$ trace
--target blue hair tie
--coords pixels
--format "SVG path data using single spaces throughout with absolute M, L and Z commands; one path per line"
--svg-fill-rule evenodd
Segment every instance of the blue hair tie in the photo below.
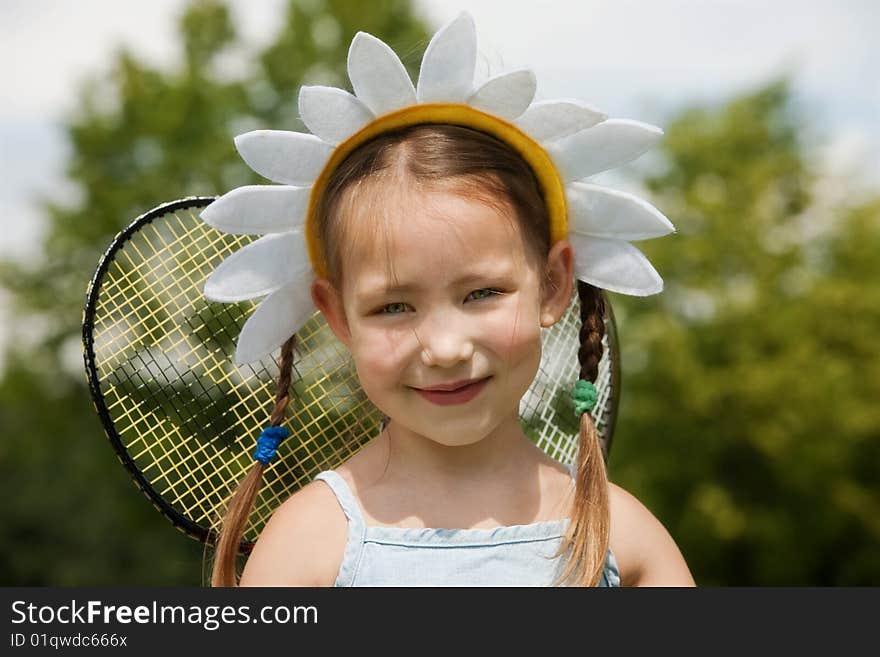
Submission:
M 281 441 L 288 437 L 290 433 L 288 429 L 281 426 L 270 426 L 263 430 L 257 442 L 257 447 L 253 455 L 254 460 L 266 465 L 274 458 L 277 448 Z

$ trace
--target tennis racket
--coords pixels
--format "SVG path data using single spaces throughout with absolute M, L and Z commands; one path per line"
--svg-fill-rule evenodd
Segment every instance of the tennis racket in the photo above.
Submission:
M 251 467 L 255 442 L 273 407 L 279 364 L 275 357 L 237 367 L 232 357 L 238 332 L 258 302 L 214 303 L 203 298 L 203 283 L 221 261 L 257 237 L 222 233 L 203 222 L 198 214 L 214 197 L 192 197 L 163 204 L 139 217 L 118 234 L 102 256 L 88 288 L 83 317 L 84 362 L 93 402 L 113 449 L 142 492 L 166 518 L 191 537 L 212 543 L 230 493 Z M 323 470 L 335 468 L 380 432 L 384 418 L 361 390 L 350 355 L 317 312 L 297 334 L 286 426 L 291 432 L 264 473 L 264 481 L 239 548 L 248 553 L 275 507 Z M 543 356 L 536 378 L 520 405 L 520 417 L 525 433 L 552 457 L 570 465 L 577 455 L 578 427 L 569 392 L 578 375 L 579 300 L 576 293 L 562 320 L 543 332 Z M 597 384 L 598 400 L 593 412 L 606 461 L 615 423 L 620 387 L 619 355 L 615 321 L 606 296 L 606 331 Z

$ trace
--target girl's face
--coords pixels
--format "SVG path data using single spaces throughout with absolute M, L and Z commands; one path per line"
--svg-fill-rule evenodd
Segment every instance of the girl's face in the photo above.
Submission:
M 519 403 L 535 377 L 541 356 L 541 328 L 557 321 L 566 307 L 571 293 L 570 261 L 566 300 L 542 304 L 540 292 L 543 271 L 527 254 L 511 210 L 506 211 L 451 191 L 407 191 L 381 199 L 386 221 L 366 216 L 346 217 L 346 221 L 361 222 L 354 238 L 351 261 L 346 262 L 341 297 L 325 282 L 316 282 L 312 297 L 353 357 L 362 387 L 372 402 L 394 422 L 416 434 L 448 446 L 465 445 L 481 440 L 502 424 L 518 418 Z M 485 380 L 476 395 L 434 395 L 423 395 L 421 389 L 468 380 Z M 551 254 L 561 251 L 558 244 Z

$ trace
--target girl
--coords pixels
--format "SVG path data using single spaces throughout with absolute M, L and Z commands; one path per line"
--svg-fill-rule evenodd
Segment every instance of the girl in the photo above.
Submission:
M 541 359 L 541 330 L 560 321 L 570 302 L 578 263 L 572 242 L 559 237 L 560 210 L 551 184 L 566 157 L 557 154 L 551 166 L 501 118 L 497 125 L 459 103 L 432 103 L 431 78 L 440 54 L 449 58 L 473 32 L 472 21 L 464 14 L 437 33 L 425 53 L 416 104 L 392 115 L 374 108 L 356 135 L 335 148 L 312 186 L 305 234 L 315 274 L 308 287 L 312 302 L 350 353 L 366 395 L 387 418 L 379 435 L 343 464 L 320 475 L 285 501 L 268 521 L 242 572 L 240 585 L 691 585 L 695 584 L 675 543 L 657 519 L 635 497 L 608 481 L 596 429 L 587 404 L 582 407 L 578 460 L 572 470 L 549 457 L 524 435 L 519 419 L 519 403 L 534 379 Z M 217 546 L 212 584 L 235 585 L 235 552 L 259 486 L 262 470 L 280 436 L 265 435 L 254 467 L 230 503 Z M 604 298 L 598 286 L 577 280 L 582 315 L 580 377 L 588 385 L 596 380 L 604 330 Z M 270 424 L 281 425 L 287 400 L 294 338 L 282 347 L 278 400 Z M 251 167 L 264 167 L 261 153 L 244 138 L 236 143 Z M 217 223 L 223 204 L 202 216 Z M 358 98 L 369 95 L 352 75 Z M 264 161 L 279 162 L 279 149 Z M 349 71 L 359 70 L 350 53 Z

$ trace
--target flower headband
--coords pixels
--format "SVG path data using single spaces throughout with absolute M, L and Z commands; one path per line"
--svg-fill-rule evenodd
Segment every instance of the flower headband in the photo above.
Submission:
M 200 217 L 212 227 L 229 233 L 266 235 L 227 257 L 205 282 L 204 295 L 213 301 L 234 302 L 266 296 L 240 331 L 235 354 L 236 363 L 249 363 L 267 355 L 291 337 L 316 311 L 310 290 L 314 277 L 327 275 L 313 210 L 333 172 L 354 149 L 377 135 L 411 125 L 430 123 L 453 124 L 481 130 L 505 142 L 528 162 L 537 178 L 548 208 L 552 242 L 568 238 L 574 250 L 576 278 L 600 288 L 627 295 L 644 296 L 660 293 L 664 283 L 647 258 L 628 241 L 659 237 L 675 231 L 668 219 L 649 203 L 633 195 L 586 182 L 587 177 L 631 161 L 652 147 L 663 134 L 660 128 L 632 120 L 612 119 L 584 103 L 564 100 L 533 102 L 537 82 L 531 70 L 517 70 L 492 77 L 476 89 L 472 88 L 476 57 L 476 31 L 470 14 L 462 13 L 435 33 L 424 54 L 416 88 L 394 50 L 374 36 L 360 31 L 351 42 L 347 65 L 354 94 L 334 87 L 302 86 L 299 96 L 299 114 L 311 133 L 259 129 L 235 137 L 235 145 L 245 162 L 256 172 L 281 185 L 251 185 L 233 189 L 205 208 Z

